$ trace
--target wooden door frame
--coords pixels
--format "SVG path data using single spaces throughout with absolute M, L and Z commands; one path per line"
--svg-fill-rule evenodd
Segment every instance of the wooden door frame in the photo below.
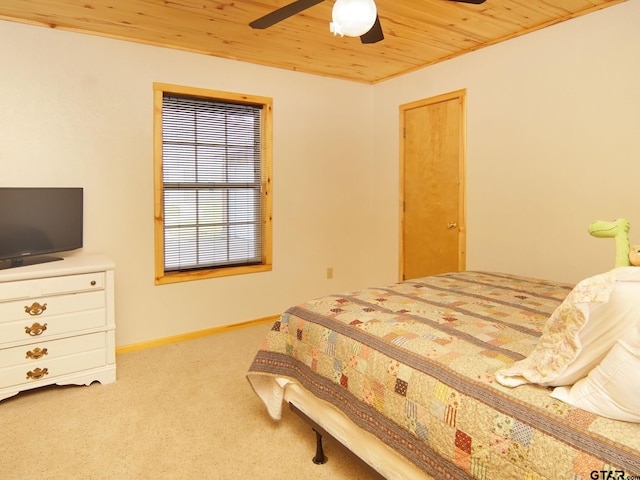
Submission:
M 400 154 L 399 220 L 399 280 L 402 281 L 404 274 L 404 226 L 405 222 L 404 205 L 405 142 L 405 112 L 409 110 L 459 98 L 460 106 L 460 132 L 459 184 L 459 200 L 458 231 L 459 239 L 458 264 L 460 270 L 466 270 L 466 89 L 463 89 L 400 105 L 400 130 L 399 134 Z

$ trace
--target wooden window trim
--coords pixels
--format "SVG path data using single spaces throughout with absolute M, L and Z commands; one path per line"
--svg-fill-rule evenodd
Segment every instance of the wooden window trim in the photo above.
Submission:
M 263 272 L 272 270 L 272 118 L 272 98 L 160 83 L 154 83 L 154 197 L 155 279 L 156 285 L 211 278 Z M 261 132 L 262 140 L 262 191 L 261 195 L 262 213 L 262 261 L 259 265 L 235 266 L 179 272 L 164 272 L 164 233 L 162 155 L 162 110 L 163 96 L 165 92 L 223 101 L 262 106 Z

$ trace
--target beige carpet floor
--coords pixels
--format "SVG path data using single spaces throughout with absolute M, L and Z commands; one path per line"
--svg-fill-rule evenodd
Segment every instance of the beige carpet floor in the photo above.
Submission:
M 117 382 L 107 385 L 50 387 L 24 392 L 0 402 L 0 480 L 85 479 L 324 479 L 341 480 L 368 479 L 369 475 L 344 448 L 329 439 L 325 440 L 325 452 L 330 461 L 324 465 L 316 465 L 311 462 L 315 449 L 315 437 L 311 429 L 296 415 L 287 410 L 282 421 L 273 422 L 245 378 L 246 371 L 270 325 L 263 324 L 191 340 L 124 354 L 117 356 Z

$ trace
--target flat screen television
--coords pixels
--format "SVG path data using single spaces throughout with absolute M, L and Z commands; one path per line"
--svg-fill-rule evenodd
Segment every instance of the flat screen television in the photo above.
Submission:
M 58 260 L 62 257 L 46 255 L 78 249 L 83 246 L 83 188 L 13 187 L 8 188 L 2 187 L 0 191 L 0 269 Z

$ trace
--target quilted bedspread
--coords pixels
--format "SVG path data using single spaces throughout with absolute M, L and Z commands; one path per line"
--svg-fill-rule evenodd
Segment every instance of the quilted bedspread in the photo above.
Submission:
M 572 289 L 571 285 L 511 275 L 485 272 L 457 272 L 320 298 L 287 310 L 272 328 L 248 370 L 249 381 L 265 376 L 293 379 L 315 395 L 343 411 L 357 425 L 376 436 L 434 478 L 514 480 L 624 478 L 640 475 L 640 425 L 606 419 L 570 406 L 549 396 L 551 390 L 537 385 L 525 385 L 510 389 L 495 382 L 494 372 L 526 357 L 534 348 L 547 319 Z

